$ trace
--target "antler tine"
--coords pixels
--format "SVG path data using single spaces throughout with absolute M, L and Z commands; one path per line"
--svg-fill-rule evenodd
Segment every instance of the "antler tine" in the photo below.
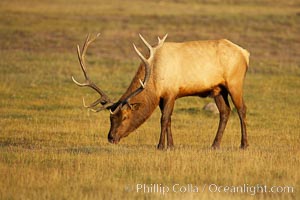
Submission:
M 85 56 L 89 45 L 93 42 L 99 37 L 100 33 L 98 33 L 94 38 L 90 39 L 90 34 L 88 34 L 84 44 L 81 51 L 80 52 L 80 48 L 78 44 L 77 47 L 77 52 L 79 60 L 81 67 L 83 70 L 85 78 L 87 79 L 87 76 L 85 64 Z
M 85 101 L 83 97 L 83 106 L 86 108 L 90 108 L 94 107 L 100 103 L 101 103 L 101 98 L 97 99 L 96 101 L 89 105 L 87 105 L 86 106 Z
M 96 106 L 103 101 L 102 100 L 101 98 L 100 98 L 96 100 L 96 101 L 89 105 L 87 105 L 86 106 L 85 101 L 83 97 L 83 104 L 85 108 L 92 108 Z M 110 102 L 106 104 L 102 107 L 106 108 L 113 105 L 115 103 Z
M 87 52 L 87 47 L 89 46 L 90 42 L 90 34 L 88 34 L 84 43 L 83 48 L 82 46 L 81 56 L 85 56 L 86 50 Z
M 144 62 L 145 66 L 145 74 L 143 83 L 139 78 L 139 81 L 141 85 L 142 88 L 144 89 L 147 83 L 150 76 L 151 71 L 150 67 L 150 63 L 149 62 L 141 53 L 137 48 L 134 43 L 133 46 L 136 52 L 143 62 Z M 152 55 L 149 56 L 152 57 Z
M 85 56 L 87 49 L 87 48 L 91 42 L 90 41 L 90 34 L 88 34 L 86 39 L 82 48 L 82 50 L 80 50 L 80 46 L 78 44 L 77 47 L 77 52 L 78 58 L 80 65 L 81 68 L 83 72 L 84 76 L 86 80 L 90 80 L 89 79 L 87 75 L 85 64 Z M 84 85 L 80 84 L 83 86 L 87 86 L 86 84 Z M 94 38 L 93 42 L 95 40 Z M 78 85 L 77 83 L 79 82 L 75 83 Z
M 162 46 L 168 35 L 167 33 L 161 40 L 159 36 L 158 39 L 158 43 L 157 48 L 160 48 Z
M 153 53 L 153 48 L 144 38 L 140 33 L 139 36 L 143 42 L 147 47 L 149 50 L 151 56 Z
M 84 43 L 80 52 L 80 48 L 78 44 L 77 47 L 77 51 L 79 60 L 81 67 L 81 68 L 85 69 L 84 72 L 85 70 L 84 76 L 85 74 L 86 80 L 87 78 L 86 74 L 85 59 L 85 53 L 86 55 L 87 47 L 88 47 L 90 43 L 89 42 L 90 38 L 90 34 L 88 34 Z
M 168 32 L 163 38 L 161 41 L 164 42 L 168 36 Z
M 86 80 L 88 80 L 88 77 L 86 71 L 85 64 L 83 60 L 82 53 L 81 53 L 79 45 L 77 45 L 77 52 L 78 58 L 80 65 L 81 68 L 83 73 Z
M 97 39 L 100 35 L 100 34 L 99 32 L 96 36 L 91 39 L 90 38 L 90 34 L 88 34 L 85 42 L 82 48 L 82 52 L 81 55 L 83 62 L 83 64 L 85 64 L 84 61 L 84 57 L 85 57 L 88 46 Z
M 137 48 L 134 43 L 133 46 L 136 52 L 142 61 L 147 65 L 149 65 L 148 61 L 141 53 Z
M 158 45 L 161 41 L 161 40 L 159 36 L 158 37 Z
M 86 83 L 79 83 L 78 80 L 77 82 L 73 76 L 71 77 L 73 82 L 77 85 L 81 87 L 86 86 Z

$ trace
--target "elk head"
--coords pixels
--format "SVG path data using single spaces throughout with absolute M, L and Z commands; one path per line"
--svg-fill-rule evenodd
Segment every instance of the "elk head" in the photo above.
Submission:
M 127 92 L 123 94 L 119 101 L 114 102 L 98 87 L 88 78 L 85 62 L 85 56 L 88 46 L 101 34 L 97 34 L 97 37 L 92 38 L 88 35 L 84 44 L 81 50 L 78 44 L 77 46 L 77 52 L 80 65 L 82 71 L 85 78 L 85 82 L 81 83 L 75 80 L 73 76 L 72 77 L 73 82 L 77 85 L 81 87 L 89 87 L 95 90 L 100 95 L 99 99 L 98 99 L 89 105 L 86 105 L 83 98 L 83 103 L 84 107 L 89 109 L 94 112 L 98 112 L 104 110 L 110 110 L 110 129 L 108 135 L 108 141 L 115 144 L 119 142 L 121 138 L 128 136 L 130 132 L 134 131 L 135 129 L 145 121 L 147 117 L 140 116 L 139 118 L 136 116 L 140 115 L 139 111 L 141 106 L 147 107 L 147 105 L 143 105 L 139 102 L 132 103 L 131 100 L 141 93 L 147 87 L 151 74 L 151 62 L 153 59 L 156 49 L 162 46 L 167 35 L 162 39 L 158 38 L 158 44 L 156 47 L 152 47 L 141 35 L 139 35 L 141 39 L 148 49 L 149 49 L 150 55 L 147 60 L 136 47 L 133 43 L 133 46 L 137 54 L 142 62 L 140 66 L 143 68 L 143 76 L 136 75 L 137 79 L 134 79 L 130 86 L 127 90 Z

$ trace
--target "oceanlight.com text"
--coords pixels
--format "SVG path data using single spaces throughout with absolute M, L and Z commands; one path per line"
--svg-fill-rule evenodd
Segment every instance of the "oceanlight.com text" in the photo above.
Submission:
M 136 184 L 133 190 L 138 193 L 157 193 L 163 195 L 170 193 L 202 193 L 206 192 L 213 193 L 236 193 L 253 195 L 265 193 L 294 193 L 294 187 L 285 185 L 286 186 L 269 186 L 261 184 L 249 185 L 251 184 L 231 185 L 208 184 L 199 185 L 195 184 L 176 184 L 168 185 L 155 183 L 153 184 Z

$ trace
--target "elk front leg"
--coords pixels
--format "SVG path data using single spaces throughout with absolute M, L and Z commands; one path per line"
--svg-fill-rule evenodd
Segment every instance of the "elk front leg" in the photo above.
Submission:
M 214 149 L 218 149 L 220 146 L 220 145 L 224 130 L 228 121 L 231 109 L 230 110 L 230 105 L 228 101 L 228 92 L 224 90 L 219 94 L 219 95 L 214 98 L 220 114 L 219 124 L 216 136 L 212 145 L 213 150 Z
M 161 120 L 161 131 L 159 143 L 157 147 L 157 148 L 161 150 L 164 149 L 165 143 L 165 135 L 167 135 L 167 146 L 168 148 L 172 148 L 173 146 L 173 141 L 171 129 L 171 116 L 173 111 L 175 100 L 174 98 L 171 98 L 167 99 L 161 99 L 159 106 L 160 106 L 161 112 L 162 113 Z

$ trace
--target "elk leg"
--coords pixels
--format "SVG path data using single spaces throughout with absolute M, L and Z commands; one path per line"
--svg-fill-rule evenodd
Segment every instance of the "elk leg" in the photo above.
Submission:
M 171 98 L 173 99 L 161 99 L 159 106 L 162 114 L 161 119 L 161 131 L 159 143 L 157 147 L 157 148 L 161 150 L 164 149 L 165 141 L 165 135 L 167 135 L 167 144 L 168 148 L 172 148 L 173 146 L 173 142 L 171 130 L 171 116 L 173 111 L 175 100 L 175 99 Z
M 220 147 L 220 145 L 224 130 L 228 121 L 231 109 L 228 101 L 228 93 L 226 89 L 223 89 L 219 95 L 214 98 L 220 114 L 219 124 L 218 128 L 214 141 L 212 145 L 212 148 L 216 149 Z
M 171 128 L 171 116 L 168 122 L 167 133 L 167 146 L 170 150 L 171 149 L 174 147 L 172 135 Z
M 247 136 L 246 123 L 246 107 L 242 96 L 242 92 L 238 92 L 235 90 L 231 91 L 230 90 L 232 100 L 237 110 L 239 116 L 241 128 L 241 144 L 240 148 L 242 149 L 246 149 L 249 145 L 248 144 Z

